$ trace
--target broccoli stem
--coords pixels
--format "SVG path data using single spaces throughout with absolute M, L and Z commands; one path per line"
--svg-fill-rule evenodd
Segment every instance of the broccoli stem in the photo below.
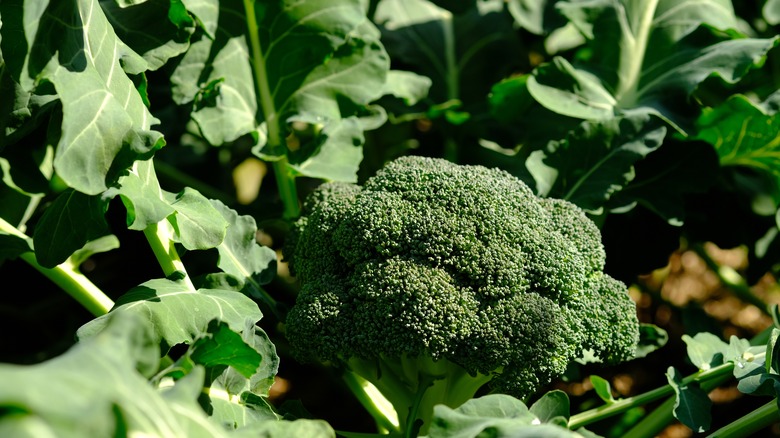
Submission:
M 405 437 L 415 437 L 419 434 L 425 434 L 430 426 L 434 406 L 442 404 L 452 408 L 456 408 L 474 396 L 480 388 L 490 381 L 490 377 L 482 374 L 471 375 L 462 367 L 446 359 L 434 360 L 427 356 L 414 357 L 404 357 L 395 359 L 387 358 L 372 360 L 352 358 L 346 363 L 350 371 L 373 385 L 384 398 L 392 405 L 397 417 L 397 422 L 378 410 L 377 406 L 383 404 L 365 391 L 357 396 L 380 425 L 397 424 L 389 432 Z

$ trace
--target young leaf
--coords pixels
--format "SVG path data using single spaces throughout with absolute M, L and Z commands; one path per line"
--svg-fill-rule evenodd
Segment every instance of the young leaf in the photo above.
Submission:
M 210 321 L 205 334 L 198 338 L 189 349 L 187 355 L 195 363 L 203 366 L 207 369 L 222 365 L 229 366 L 243 376 L 249 378 L 255 373 L 263 358 L 259 353 L 245 343 L 240 334 L 230 329 L 226 323 L 215 319 Z
M 682 378 L 678 372 L 674 367 L 669 367 L 667 374 L 667 379 L 674 390 L 676 395 L 676 399 L 673 410 L 674 416 L 682 423 L 694 431 L 699 433 L 704 432 L 710 428 L 711 420 L 711 413 L 710 411 L 712 403 L 707 394 L 699 387 L 698 383 L 694 382 L 687 384 L 682 384 Z
M 119 180 L 119 188 L 111 188 L 104 193 L 105 198 L 114 197 L 118 194 L 127 212 L 127 217 L 126 221 L 129 229 L 141 231 L 152 225 L 160 222 L 175 212 L 173 206 L 167 201 L 158 181 L 153 164 L 151 160 L 136 162 L 128 174 Z
M 609 382 L 605 379 L 599 376 L 595 375 L 591 375 L 590 380 L 596 393 L 602 400 L 608 404 L 613 403 L 615 400 L 612 394 L 611 386 Z
M 729 352 L 729 345 L 713 334 L 706 332 L 696 334 L 693 338 L 687 335 L 682 335 L 682 340 L 686 343 L 688 355 L 692 363 L 701 370 L 708 370 L 723 363 L 724 357 Z
M 640 323 L 640 339 L 637 347 L 636 358 L 642 358 L 666 345 L 669 338 L 667 331 L 653 324 L 644 323 Z

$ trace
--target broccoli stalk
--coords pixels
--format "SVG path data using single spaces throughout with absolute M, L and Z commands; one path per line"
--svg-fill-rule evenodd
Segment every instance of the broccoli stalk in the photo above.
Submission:
M 349 359 L 346 366 L 348 375 L 344 377 L 360 400 L 385 431 L 395 435 L 414 438 L 420 432 L 425 433 L 430 425 L 434 405 L 442 404 L 455 408 L 474 397 L 478 390 L 491 380 L 490 376 L 477 373 L 473 376 L 462 367 L 446 359 L 435 360 L 425 356 L 413 358 L 406 356 L 399 358 L 369 360 L 356 358 Z M 385 401 L 391 403 L 392 411 L 381 408 Z M 378 391 L 366 390 L 366 384 L 370 385 Z
M 598 228 L 576 205 L 560 200 L 537 197 L 522 181 L 503 171 L 477 166 L 460 166 L 445 160 L 412 156 L 395 159 L 363 184 L 325 183 L 308 196 L 282 252 L 301 288 L 284 324 L 293 354 L 302 361 L 340 364 L 360 379 L 351 378 L 354 388 L 374 388 L 394 407 L 398 422 L 389 422 L 370 391 L 362 391 L 361 399 L 385 430 L 409 437 L 428 430 L 434 405 L 440 403 L 455 408 L 473 396 L 487 382 L 493 390 L 525 399 L 565 371 L 569 363 L 589 351 L 595 360 L 614 364 L 634 357 L 640 331 L 635 304 L 629 297 L 626 286 L 603 272 L 606 257 Z

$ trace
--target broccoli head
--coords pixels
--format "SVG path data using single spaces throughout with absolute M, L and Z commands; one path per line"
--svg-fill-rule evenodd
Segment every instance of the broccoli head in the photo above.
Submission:
M 301 218 L 295 223 L 283 250 L 292 274 L 300 280 L 301 290 L 286 319 L 286 331 L 293 353 L 301 360 L 341 363 L 377 387 L 407 421 L 408 410 L 398 406 L 414 404 L 420 409 L 433 408 L 425 404 L 444 403 L 454 407 L 472 397 L 488 381 L 493 389 L 524 398 L 565 371 L 570 361 L 582 357 L 585 350 L 603 362 L 614 363 L 634 357 L 640 331 L 635 306 L 623 284 L 604 273 L 605 255 L 599 230 L 580 208 L 566 201 L 537 197 L 523 182 L 505 171 L 478 166 L 458 165 L 442 159 L 410 156 L 393 160 L 361 186 L 338 182 L 321 184 L 305 201 Z M 439 393 L 436 400 L 419 395 L 426 391 Z

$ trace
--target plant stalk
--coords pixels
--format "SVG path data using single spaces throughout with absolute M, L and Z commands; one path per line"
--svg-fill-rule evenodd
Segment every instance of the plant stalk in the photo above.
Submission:
M 289 220 L 300 217 L 300 209 L 295 178 L 289 165 L 286 143 L 280 130 L 279 115 L 270 90 L 268 76 L 265 66 L 265 56 L 260 43 L 259 32 L 253 0 L 243 0 L 248 28 L 248 35 L 255 81 L 255 87 L 265 120 L 267 132 L 267 140 L 271 154 L 277 158 L 272 163 L 280 197 L 283 204 L 283 218 Z
M 185 267 L 179 256 L 178 252 L 175 247 L 175 243 L 172 237 L 172 231 L 169 224 L 165 220 L 158 223 L 149 225 L 143 232 L 147 239 L 154 254 L 166 277 L 169 277 L 177 272 L 184 274 L 182 281 L 192 290 L 197 290 L 188 275 Z
M 574 430 L 601 420 L 624 412 L 632 408 L 648 404 L 674 394 L 674 389 L 668 384 L 639 395 L 619 400 L 572 416 L 569 421 L 568 428 Z M 686 385 L 695 382 L 702 384 L 706 382 L 711 383 L 717 386 L 730 378 L 733 372 L 734 365 L 731 361 L 705 371 L 700 371 L 690 375 L 682 379 L 681 385 Z
M 78 267 L 67 261 L 53 268 L 45 268 L 38 263 L 34 251 L 22 253 L 19 257 L 53 282 L 77 301 L 91 313 L 95 316 L 105 315 L 114 305 L 114 301 L 78 270 Z M 0 231 L 27 241 L 32 249 L 32 239 L 2 218 L 0 218 Z
M 732 438 L 753 436 L 754 433 L 780 420 L 780 416 L 778 408 L 778 403 L 777 398 L 773 400 L 744 416 L 708 435 L 708 438 Z

